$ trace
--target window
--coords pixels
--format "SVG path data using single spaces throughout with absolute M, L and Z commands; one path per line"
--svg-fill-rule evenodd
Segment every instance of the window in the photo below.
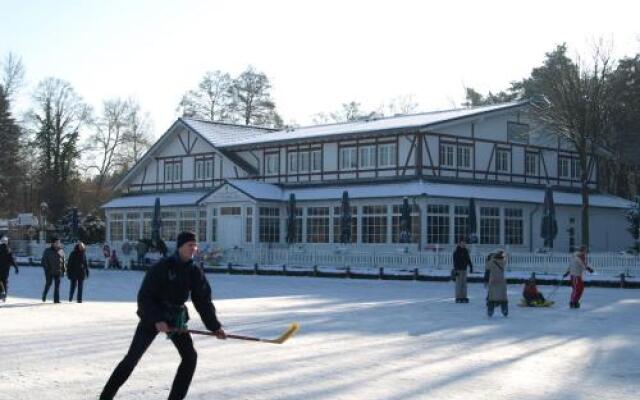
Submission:
M 140 226 L 139 213 L 127 213 L 126 216 L 127 221 L 126 222 L 126 241 L 137 241 L 140 237 Z
M 322 152 L 319 150 L 315 150 L 311 152 L 312 157 L 311 162 L 311 169 L 313 172 L 317 172 L 322 170 Z
M 387 207 L 383 205 L 377 206 L 363 206 L 362 227 L 362 243 L 386 243 L 387 239 Z
M 196 233 L 197 223 L 196 215 L 197 215 L 195 210 L 182 210 L 180 214 L 180 231 L 190 231 Z
M 559 164 L 559 174 L 561 178 L 566 178 L 575 180 L 580 179 L 581 173 L 580 163 L 578 158 L 561 157 L 560 156 L 558 160 Z
M 411 225 L 411 232 L 410 243 L 418 243 L 420 240 L 420 224 L 419 209 L 417 205 L 410 205 Z M 401 204 L 397 205 L 393 205 L 392 214 L 392 243 L 400 243 L 401 226 L 400 219 L 402 209 L 402 205 Z
M 197 230 L 198 240 L 202 242 L 206 242 L 207 240 L 207 235 L 206 233 L 207 229 L 207 225 L 206 221 L 207 217 L 207 211 L 205 210 L 199 210 L 198 213 L 198 228 Z
M 523 245 L 523 213 L 522 209 L 506 208 L 504 209 L 505 217 L 505 244 L 512 245 Z
M 574 179 L 580 179 L 581 175 L 581 169 L 579 159 L 573 158 L 571 161 L 571 178 Z
M 380 144 L 378 147 L 378 167 L 392 167 L 396 165 L 396 143 L 389 143 L 387 144 Z
M 355 170 L 357 167 L 357 152 L 356 147 L 342 147 L 339 152 L 340 162 L 340 171 Z
M 525 157 L 525 175 L 532 176 L 538 176 L 538 153 L 530 152 L 526 152 Z
M 298 153 L 296 152 L 292 152 L 288 153 L 288 172 L 290 173 L 294 173 L 298 172 Z
M 307 151 L 301 151 L 303 152 L 299 152 L 299 172 L 304 173 L 305 173 L 309 172 L 310 166 L 310 153 Z
M 220 210 L 220 215 L 223 216 L 237 216 L 241 215 L 241 207 L 221 207 Z
M 269 207 L 259 207 L 259 239 L 261 243 L 278 243 L 280 240 L 280 212 L 279 208 Z
M 371 168 L 375 168 L 376 161 L 375 146 L 373 145 L 366 145 L 368 146 L 363 146 L 359 148 L 359 166 L 364 169 Z
M 427 243 L 434 244 L 449 244 L 450 223 L 449 210 L 449 205 L 427 205 Z
M 454 239 L 456 243 L 461 239 L 467 240 L 467 229 L 469 225 L 469 206 L 454 206 Z
M 480 244 L 500 244 L 500 209 L 497 207 L 480 207 Z
M 569 176 L 570 166 L 569 168 L 570 159 L 562 157 L 558 159 L 558 164 L 559 176 L 563 178 L 568 178 Z
M 463 169 L 471 169 L 471 163 L 472 163 L 471 159 L 472 147 L 467 145 L 460 145 L 460 143 L 457 147 L 457 167 Z
M 180 182 L 182 178 L 182 162 L 179 160 L 166 160 L 164 163 L 164 174 L 165 182 Z
M 266 175 L 278 175 L 279 173 L 279 153 L 269 153 L 265 155 L 266 173 Z
M 507 137 L 510 142 L 522 143 L 527 144 L 529 136 L 529 125 L 527 124 L 510 121 L 507 121 Z
M 213 175 L 213 158 L 208 158 L 206 159 L 195 159 L 195 180 L 199 181 L 212 179 Z
M 245 236 L 245 241 L 250 244 L 253 240 L 252 236 L 253 232 L 253 208 L 251 207 L 247 207 L 246 210 Z
M 109 225 L 110 231 L 111 241 L 123 241 L 123 232 L 124 226 L 123 228 L 124 220 L 123 222 L 124 216 L 120 212 L 116 214 L 111 214 L 110 219 Z
M 333 239 L 334 243 L 341 243 L 341 236 L 342 232 L 341 228 L 342 210 L 342 206 L 338 207 L 334 207 L 333 224 L 333 230 L 334 234 Z M 357 243 L 357 207 L 351 205 L 351 243 Z
M 329 243 L 329 207 L 309 207 L 307 210 L 307 243 Z
M 440 148 L 440 166 L 447 167 L 455 167 L 455 163 L 454 154 L 455 146 L 452 144 L 441 143 Z
M 217 208 L 213 208 L 212 211 L 211 226 L 212 224 L 211 237 L 211 241 L 216 243 L 217 239 L 217 218 L 218 212 Z
M 161 235 L 162 239 L 166 241 L 175 241 L 177 233 L 177 213 L 174 211 L 161 211 L 161 218 L 162 222 Z
M 508 150 L 503 149 L 499 149 L 497 150 L 496 151 L 496 171 L 499 172 L 509 172 L 510 170 L 509 162 L 510 160 L 510 151 Z
M 145 239 L 150 239 L 152 234 L 152 225 L 153 213 L 151 212 L 144 212 L 143 215 L 143 228 L 142 237 Z

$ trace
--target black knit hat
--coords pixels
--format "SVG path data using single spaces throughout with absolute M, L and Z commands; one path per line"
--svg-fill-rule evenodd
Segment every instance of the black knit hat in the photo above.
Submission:
M 179 233 L 177 237 L 177 247 L 178 249 L 184 244 L 191 241 L 196 241 L 196 236 L 193 232 L 189 231 L 184 231 L 180 233 Z

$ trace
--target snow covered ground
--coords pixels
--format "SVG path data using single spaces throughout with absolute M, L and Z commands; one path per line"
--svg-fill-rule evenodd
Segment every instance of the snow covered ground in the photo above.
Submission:
M 276 399 L 283 400 L 334 399 L 400 400 L 409 399 L 522 400 L 545 399 L 637 399 L 640 386 L 640 290 L 587 288 L 581 310 L 570 310 L 566 304 L 570 289 L 561 286 L 555 296 L 559 306 L 549 309 L 516 308 L 522 286 L 510 286 L 511 316 L 486 318 L 483 305 L 484 289 L 479 283 L 470 285 L 471 304 L 454 304 L 452 283 L 437 283 L 227 275 L 207 275 L 213 287 L 219 316 L 229 332 L 275 337 L 293 321 L 301 322 L 301 332 L 284 345 L 276 345 L 198 337 L 194 339 L 199 354 L 198 367 L 187 399 Z M 85 303 L 42 304 L 39 299 L 43 283 L 41 268 L 22 267 L 19 275 L 10 274 L 10 299 L 0 306 L 0 400 L 79 400 L 96 399 L 109 374 L 127 350 L 137 322 L 135 298 L 143 273 L 139 272 L 94 270 L 86 283 Z M 180 358 L 170 342 L 159 335 L 121 391 L 118 400 L 165 399 Z M 203 328 L 200 320 L 190 304 L 193 328 Z M 69 284 L 65 277 L 62 287 L 63 299 L 67 297 Z M 540 287 L 546 295 L 552 287 Z

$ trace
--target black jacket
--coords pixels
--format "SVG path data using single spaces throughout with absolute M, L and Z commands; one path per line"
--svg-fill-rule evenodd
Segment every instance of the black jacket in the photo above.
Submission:
M 57 250 L 52 247 L 48 247 L 50 248 L 45 249 L 42 256 L 41 263 L 45 271 L 45 274 L 50 275 L 59 276 L 65 272 L 65 255 L 62 249 Z
M 138 294 L 138 308 L 137 313 L 143 323 L 153 324 L 162 321 L 171 323 L 168 317 L 174 308 L 183 306 L 191 295 L 192 302 L 206 327 L 211 331 L 215 331 L 221 328 L 211 297 L 211 288 L 205 276 L 204 271 L 190 260 L 185 263 L 181 262 L 176 252 L 171 256 L 160 260 L 148 270 L 146 274 Z
M 467 266 L 469 266 L 471 272 L 473 272 L 473 267 L 468 250 L 464 248 L 457 246 L 453 254 L 453 261 L 455 270 L 466 270 Z
M 70 254 L 68 258 L 67 267 L 67 275 L 70 280 L 82 280 L 89 277 L 89 273 L 88 262 L 86 257 L 86 253 L 74 249 Z
M 10 249 L 5 243 L 0 245 L 0 277 L 5 278 L 8 276 L 9 270 L 12 265 L 14 266 L 16 273 L 18 270 L 13 254 Z

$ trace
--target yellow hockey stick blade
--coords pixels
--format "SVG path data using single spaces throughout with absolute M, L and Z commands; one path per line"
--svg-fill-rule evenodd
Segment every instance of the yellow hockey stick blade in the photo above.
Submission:
M 300 329 L 300 325 L 296 322 L 295 322 L 291 324 L 290 324 L 289 328 L 279 337 L 276 339 L 267 339 L 263 340 L 263 341 L 271 343 L 280 344 L 282 344 L 290 338 Z

